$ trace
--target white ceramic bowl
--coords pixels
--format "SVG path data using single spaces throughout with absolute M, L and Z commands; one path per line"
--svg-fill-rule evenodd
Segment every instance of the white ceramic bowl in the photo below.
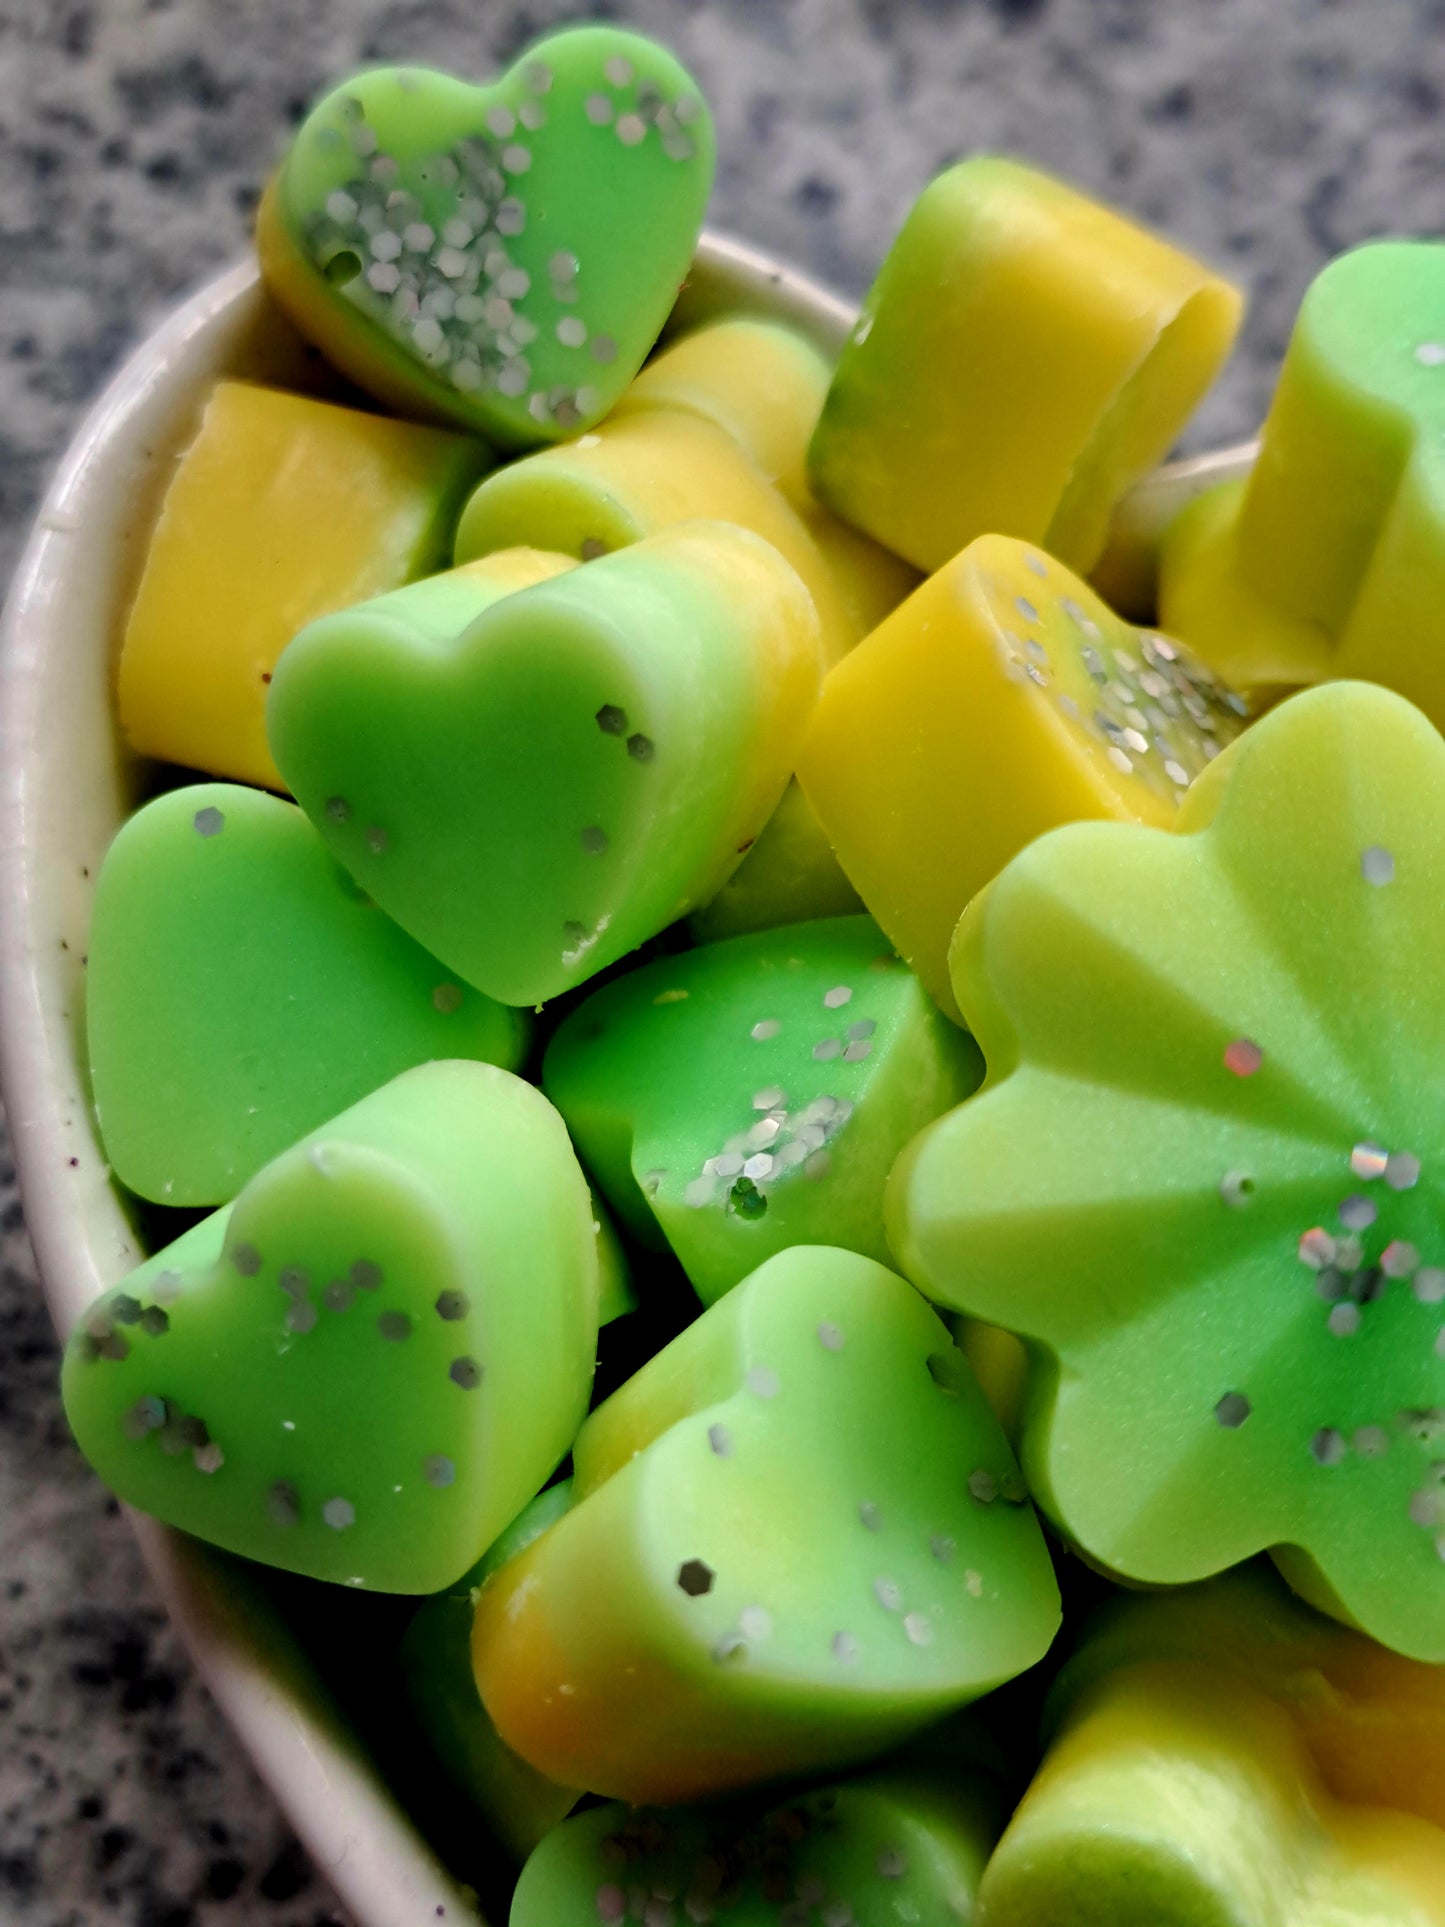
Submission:
M 83 1044 L 83 968 L 93 882 L 108 843 L 139 794 L 145 776 L 118 741 L 112 698 L 113 662 L 159 500 L 216 378 L 239 375 L 310 390 L 326 384 L 326 371 L 270 304 L 250 263 L 219 276 L 174 313 L 127 361 L 85 420 L 45 499 L 10 592 L 0 638 L 0 1071 L 29 1227 L 52 1317 L 63 1337 L 88 1303 L 137 1264 L 143 1252 L 93 1130 Z M 146 1563 L 204 1679 L 336 1894 L 360 1927 L 481 1921 L 477 1898 L 445 1870 L 328 1690 L 266 1575 L 137 1515 L 132 1520 Z M 856 312 L 816 285 L 741 244 L 704 236 L 673 324 L 691 324 L 724 309 L 744 308 L 794 323 L 836 354 Z M 1152 542 L 1166 515 L 1201 484 L 1240 469 L 1248 450 L 1159 471 L 1120 517 L 1120 542 L 1135 580 L 1147 584 Z

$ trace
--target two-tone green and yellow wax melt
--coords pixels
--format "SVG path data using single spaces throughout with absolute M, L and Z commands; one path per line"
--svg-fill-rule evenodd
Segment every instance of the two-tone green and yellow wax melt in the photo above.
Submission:
M 297 392 L 220 382 L 179 455 L 120 640 L 118 720 L 133 749 L 164 767 L 100 868 L 88 941 L 87 1041 L 98 1129 L 153 1254 L 89 1308 L 66 1349 L 64 1398 L 82 1449 L 125 1501 L 240 1556 L 326 1583 L 419 1598 L 403 1636 L 358 1678 L 404 1803 L 445 1789 L 468 1851 L 519 1867 L 511 1927 L 1099 1927 L 1445 1927 L 1445 1334 L 1438 1198 L 1445 743 L 1389 682 L 1445 718 L 1430 638 L 1438 247 L 1382 243 L 1331 266 L 1305 300 L 1254 476 L 1166 532 L 1161 608 L 1126 623 L 1087 583 L 1122 491 L 1170 445 L 1232 340 L 1240 297 L 1200 262 L 1025 165 L 975 156 L 925 188 L 841 353 L 771 310 L 673 303 L 696 248 L 714 161 L 711 117 L 696 83 L 663 48 L 597 24 L 551 34 L 484 86 L 404 65 L 343 81 L 305 119 L 263 202 L 258 242 L 269 293 L 333 370 Z

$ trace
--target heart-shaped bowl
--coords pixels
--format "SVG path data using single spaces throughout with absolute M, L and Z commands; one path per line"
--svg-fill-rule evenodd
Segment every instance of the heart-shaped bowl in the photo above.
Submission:
M 156 779 L 120 742 L 113 699 L 114 661 L 152 526 L 176 458 L 196 429 L 211 384 L 227 375 L 333 394 L 336 380 L 272 305 L 249 262 L 218 276 L 164 321 L 123 366 L 82 424 L 43 503 L 7 600 L 0 639 L 0 1073 L 29 1228 L 49 1309 L 62 1338 L 89 1302 L 141 1260 L 145 1229 L 111 1178 L 93 1125 L 84 1037 L 84 967 L 93 884 L 110 838 Z M 384 1709 L 391 1702 L 390 1657 L 408 1604 L 272 1576 L 136 1515 L 131 1518 L 149 1571 L 208 1687 L 357 1927 L 504 1919 L 507 1869 L 465 1815 L 455 1814 Z M 747 246 L 705 234 L 668 327 L 690 326 L 726 310 L 745 310 L 794 324 L 835 355 L 856 317 L 849 304 Z M 1115 560 L 1135 599 L 1146 596 L 1152 543 L 1168 514 L 1199 487 L 1245 466 L 1248 449 L 1161 469 L 1121 511 Z

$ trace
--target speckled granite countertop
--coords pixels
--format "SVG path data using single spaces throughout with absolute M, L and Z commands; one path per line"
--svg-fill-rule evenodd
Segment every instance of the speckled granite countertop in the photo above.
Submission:
M 1254 301 L 1243 349 L 1190 436 L 1195 446 L 1243 435 L 1257 422 L 1301 289 L 1330 252 L 1375 232 L 1439 230 L 1445 210 L 1445 0 L 599 0 L 592 8 L 507 0 L 0 0 L 0 578 L 7 577 L 37 492 L 95 389 L 178 293 L 242 250 L 261 179 L 313 92 L 355 62 L 406 58 L 483 73 L 548 24 L 589 11 L 665 35 L 700 76 L 717 110 L 721 156 L 714 221 L 858 293 L 914 194 L 941 164 L 980 145 L 1030 155 L 1163 227 L 1243 279 Z M 303 1923 L 332 1918 L 326 1895 L 195 1681 L 149 1590 L 124 1525 L 68 1444 L 55 1391 L 55 1350 L 39 1300 L 10 1165 L 0 1161 L 0 1922 L 61 1927 Z

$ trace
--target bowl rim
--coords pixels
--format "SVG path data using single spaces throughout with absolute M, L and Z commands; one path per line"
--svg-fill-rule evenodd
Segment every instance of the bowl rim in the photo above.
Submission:
M 92 1126 L 71 1016 L 41 960 L 54 929 L 44 823 L 46 751 L 34 725 L 47 688 L 64 670 L 68 637 L 101 620 L 113 634 L 123 586 L 87 574 L 83 537 L 98 508 L 114 516 L 99 487 L 120 446 L 175 435 L 171 394 L 231 371 L 230 345 L 270 307 L 253 259 L 221 271 L 173 310 L 131 353 L 84 416 L 40 504 L 0 616 L 0 903 L 0 1077 L 26 1219 L 49 1311 L 62 1340 L 84 1306 L 139 1261 L 141 1249 L 127 1226 Z M 267 1596 L 242 1564 L 138 1514 L 128 1513 L 146 1566 L 196 1668 L 252 1763 L 357 1927 L 397 1927 L 404 1921 L 482 1922 L 475 1897 L 444 1869 L 375 1767 L 350 1738 L 347 1724 Z M 858 320 L 855 306 L 756 247 L 705 230 L 669 330 L 738 307 L 792 324 L 835 356 Z M 1254 451 L 1248 446 L 1166 466 L 1138 488 L 1121 514 L 1120 525 L 1145 550 L 1177 506 L 1211 482 L 1242 471 Z M 89 890 L 77 888 L 74 927 L 83 935 Z M 153 468 L 160 457 L 154 445 L 140 451 Z

